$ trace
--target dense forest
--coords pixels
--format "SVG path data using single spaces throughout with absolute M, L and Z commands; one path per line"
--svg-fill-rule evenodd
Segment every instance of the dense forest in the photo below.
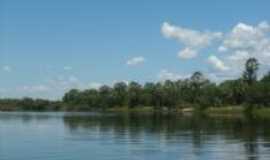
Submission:
M 202 109 L 209 107 L 236 106 L 243 106 L 247 108 L 254 107 L 270 107 L 270 72 L 265 75 L 260 79 L 257 78 L 257 73 L 259 69 L 259 62 L 254 58 L 250 58 L 246 61 L 244 73 L 235 80 L 227 80 L 219 84 L 214 83 L 209 80 L 200 72 L 195 72 L 190 78 L 174 81 L 169 80 L 162 82 L 141 84 L 134 82 L 127 84 L 123 82 L 118 82 L 112 87 L 105 85 L 97 89 L 78 90 L 74 89 L 71 90 L 63 96 L 62 101 L 52 101 L 37 99 L 25 98 L 20 100 L 18 99 L 0 99 L 0 110 L 35 110 L 39 111 L 46 110 L 65 110 L 76 111 L 105 110 L 111 108 L 141 108 L 146 106 L 150 106 L 157 110 L 161 110 L 165 108 L 167 110 L 174 110 L 180 108 L 192 107 Z

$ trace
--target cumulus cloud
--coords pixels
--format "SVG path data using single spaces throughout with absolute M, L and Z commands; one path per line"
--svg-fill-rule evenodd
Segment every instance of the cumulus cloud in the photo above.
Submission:
M 2 70 L 6 72 L 11 72 L 12 70 L 12 68 L 10 66 L 6 65 L 2 67 Z
M 221 32 L 203 32 L 182 27 L 173 25 L 167 22 L 164 22 L 161 28 L 161 33 L 167 38 L 174 39 L 178 41 L 182 44 L 183 44 L 185 48 L 179 52 L 179 58 L 187 59 L 194 58 L 197 56 L 197 51 L 210 45 L 213 40 L 219 39 L 223 36 Z
M 223 37 L 221 32 L 202 32 L 195 30 L 185 28 L 178 26 L 172 25 L 167 22 L 164 22 L 161 29 L 162 33 L 165 37 L 175 39 L 187 46 L 193 47 L 196 48 L 204 47 L 208 46 L 211 42 L 212 40 Z
M 113 80 L 111 85 L 112 87 L 117 83 L 122 82 L 126 84 L 127 85 L 131 82 L 128 80 Z
M 67 71 L 74 69 L 70 66 L 65 66 L 62 68 L 66 71 Z
M 98 82 L 85 82 L 81 80 L 75 76 L 58 76 L 40 84 L 32 84 L 28 85 L 18 86 L 13 89 L 11 89 L 5 90 L 5 95 L 9 97 L 17 97 L 19 98 L 27 96 L 35 98 L 59 99 L 68 91 L 72 89 L 78 89 L 82 90 L 87 89 L 96 89 L 100 88 L 103 84 Z M 1 89 L 0 92 L 1 94 Z
M 197 50 L 192 49 L 188 48 L 186 48 L 182 50 L 178 53 L 178 57 L 184 59 L 189 59 L 193 58 L 197 56 Z
M 223 46 L 220 46 L 218 49 L 219 52 L 226 52 L 227 50 L 227 48 Z
M 266 45 L 267 41 L 266 37 L 266 33 L 269 32 L 270 27 L 267 22 L 262 22 L 257 25 L 258 26 L 253 26 L 243 23 L 238 23 L 232 30 L 225 38 L 223 42 L 223 47 L 230 49 L 255 49 L 258 47 L 264 47 L 260 45 Z M 260 44 L 259 45 L 259 46 L 256 45 Z
M 210 55 L 207 59 L 207 63 L 215 69 L 211 77 L 215 77 L 213 75 L 220 75 L 219 72 L 225 72 L 222 77 L 226 77 L 235 78 L 240 76 L 244 69 L 244 65 L 247 59 L 251 57 L 255 57 L 259 61 L 260 65 L 260 74 L 264 71 L 270 70 L 270 25 L 267 21 L 262 21 L 256 25 L 252 25 L 241 22 L 232 27 L 228 32 L 204 32 L 173 25 L 166 22 L 162 24 L 161 30 L 162 34 L 167 38 L 176 40 L 181 43 L 183 47 L 178 53 L 178 57 L 182 59 L 191 59 L 197 57 L 203 49 L 209 49 L 214 50 L 223 54 L 215 55 Z M 231 72 L 226 72 L 229 70 Z
M 239 23 L 233 27 L 231 31 L 226 34 L 223 40 L 221 45 L 218 47 L 222 48 L 226 48 L 226 53 L 223 57 L 224 62 L 232 68 L 236 73 L 234 74 L 239 75 L 243 71 L 246 60 L 251 57 L 255 57 L 259 61 L 261 70 L 269 70 L 270 58 L 270 39 L 269 35 L 270 31 L 270 26 L 267 22 L 263 21 L 257 25 L 251 25 L 243 23 Z
M 213 55 L 212 55 L 208 57 L 208 62 L 216 69 L 220 71 L 225 71 L 229 70 L 229 67 L 225 66 L 224 62 L 217 57 Z
M 235 51 L 232 55 L 228 56 L 228 60 L 235 61 L 246 61 L 249 57 L 249 53 L 247 51 L 243 50 L 238 50 L 240 51 Z
M 207 72 L 209 73 L 205 73 L 206 77 L 212 81 L 218 83 L 220 83 L 224 81 L 224 80 L 233 79 L 235 78 L 235 75 L 233 74 L 229 74 L 226 72 Z
M 72 75 L 68 76 L 60 76 L 53 78 L 48 81 L 48 85 L 55 90 L 65 92 L 69 90 L 74 88 L 79 89 L 83 89 L 87 88 L 87 85 L 78 78 L 76 76 Z
M 134 57 L 130 59 L 126 62 L 127 65 L 132 66 L 138 65 L 144 63 L 145 62 L 145 58 L 141 56 L 137 57 Z
M 3 92 L 0 91 L 0 93 L 4 94 L 1 96 L 4 98 L 21 98 L 26 97 L 39 98 L 56 99 L 60 98 L 60 95 L 57 95 L 56 97 L 55 91 L 52 87 L 47 84 L 27 84 L 29 85 L 16 86 L 13 88 L 6 88 L 2 90 L 5 92 Z
M 51 88 L 49 86 L 43 85 L 24 85 L 26 86 L 19 87 L 18 86 L 17 91 L 21 91 L 33 93 L 41 92 L 45 92 L 50 91 Z
M 188 78 L 190 75 L 184 75 L 176 73 L 171 72 L 165 69 L 164 69 L 160 71 L 158 75 L 158 80 L 160 81 L 171 80 L 175 81 L 176 80 Z
M 42 98 L 57 99 L 62 97 L 64 93 L 73 88 L 82 89 L 87 87 L 87 85 L 81 82 L 77 77 L 73 76 L 69 76 L 65 77 L 63 76 L 59 76 L 41 84 L 39 84 L 25 85 L 16 87 L 15 91 L 17 95 L 28 96 L 35 98 Z M 10 92 L 15 92 L 11 90 Z
M 88 85 L 89 88 L 95 89 L 99 89 L 103 84 L 98 82 L 90 82 Z

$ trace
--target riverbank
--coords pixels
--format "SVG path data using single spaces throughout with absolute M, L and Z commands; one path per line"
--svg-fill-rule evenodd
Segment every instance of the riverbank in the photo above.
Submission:
M 214 107 L 210 107 L 203 110 L 195 108 L 196 107 L 187 107 L 168 109 L 167 107 L 163 107 L 163 108 L 158 110 L 151 106 L 140 106 L 132 108 L 125 106 L 123 107 L 116 107 L 99 110 L 84 110 L 86 109 L 81 110 L 77 110 L 67 109 L 64 107 L 59 108 L 55 109 L 55 107 L 48 107 L 47 109 L 41 110 L 33 110 L 29 109 L 25 110 L 18 109 L 18 111 L 15 106 L 13 109 L 0 109 L 0 111 L 15 112 L 23 112 L 27 111 L 40 112 L 50 112 L 54 111 L 67 112 L 103 112 L 124 113 L 135 113 L 139 114 L 150 113 L 173 114 L 188 115 L 197 114 L 201 114 L 209 116 L 218 116 L 235 117 L 244 116 L 247 114 L 255 118 L 270 119 L 270 108 L 260 107 L 262 108 L 254 108 L 247 113 L 245 107 L 241 106 L 234 106 Z
M 152 113 L 156 112 L 163 113 L 174 113 L 187 115 L 194 114 L 203 114 L 209 116 L 218 116 L 235 117 L 244 116 L 247 114 L 255 118 L 270 119 L 270 108 L 254 108 L 248 113 L 246 112 L 245 107 L 241 106 L 235 106 L 215 107 L 211 107 L 204 110 L 201 110 L 189 107 L 190 108 L 183 108 L 175 109 L 170 111 L 166 109 L 156 111 L 153 107 L 148 106 L 146 107 L 131 108 L 125 107 L 121 107 L 111 108 L 104 111 L 108 112 L 125 113 Z
M 266 107 L 258 108 L 254 108 L 248 111 L 242 106 L 229 106 L 229 107 L 211 108 L 207 108 L 203 113 L 209 116 L 225 116 L 230 117 L 247 116 L 252 116 L 253 118 L 266 119 L 270 119 L 270 108 L 264 108 Z

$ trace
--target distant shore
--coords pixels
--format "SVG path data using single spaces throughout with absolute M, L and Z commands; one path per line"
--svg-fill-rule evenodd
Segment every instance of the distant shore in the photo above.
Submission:
M 190 115 L 197 114 L 202 114 L 204 115 L 216 117 L 216 116 L 221 117 L 231 117 L 246 116 L 246 115 L 254 117 L 252 118 L 270 119 L 270 108 L 262 107 L 258 108 L 254 108 L 250 111 L 247 112 L 246 108 L 243 106 L 233 106 L 215 107 L 211 107 L 204 109 L 203 110 L 192 107 L 186 107 L 169 110 L 168 108 L 164 107 L 164 108 L 160 110 L 156 110 L 155 107 L 149 106 L 141 106 L 139 107 L 134 108 L 124 107 L 118 107 L 110 108 L 102 110 L 66 110 L 62 108 L 45 110 L 40 111 L 38 110 L 6 110 L 0 109 L 0 112 L 53 112 L 96 112 L 107 113 L 105 112 L 117 113 L 130 114 L 128 113 L 143 114 L 149 113 L 168 114 Z
M 27 97 L 16 99 L 8 98 L 0 99 L 0 111 L 45 111 L 92 112 L 134 112 L 143 113 L 147 112 L 168 113 L 194 114 L 223 115 L 239 115 L 243 114 L 258 117 L 270 117 L 270 71 L 259 79 L 257 73 L 259 69 L 259 63 L 257 59 L 251 57 L 246 61 L 244 70 L 242 74 L 239 78 L 230 80 L 225 80 L 219 83 L 212 82 L 199 71 L 193 73 L 189 78 L 174 80 L 169 80 L 157 82 L 147 82 L 143 84 L 133 81 L 127 83 L 123 82 L 117 82 L 112 86 L 104 85 L 96 89 L 92 88 L 80 90 L 81 89 L 72 89 L 66 92 L 61 99 L 54 101 L 47 99 L 43 99 Z
M 170 111 L 166 109 L 159 111 L 157 111 L 153 108 L 155 107 L 143 107 L 131 109 L 122 107 L 120 108 L 112 108 L 105 111 L 109 112 L 118 112 L 137 113 L 147 113 L 151 112 L 168 113 L 175 113 L 187 115 L 188 114 L 203 114 L 211 116 L 244 116 L 247 114 L 254 117 L 255 118 L 269 118 L 270 120 L 270 108 L 260 107 L 262 108 L 253 108 L 248 114 L 244 106 L 227 106 L 225 107 L 217 107 L 219 108 L 214 107 L 210 107 L 204 110 L 201 110 L 189 107 L 187 108 L 181 108 Z

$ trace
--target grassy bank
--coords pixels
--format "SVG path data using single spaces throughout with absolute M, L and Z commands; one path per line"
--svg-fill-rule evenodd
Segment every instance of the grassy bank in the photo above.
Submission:
M 185 115 L 197 114 L 204 114 L 208 116 L 221 116 L 232 117 L 245 116 L 247 113 L 245 107 L 243 106 L 233 106 L 215 107 L 211 107 L 204 109 L 206 110 L 196 109 L 196 107 L 187 107 L 175 108 L 171 110 L 165 107 L 161 109 L 157 110 L 152 106 L 139 106 L 132 108 L 131 108 L 127 106 L 120 107 L 116 107 L 99 110 L 94 110 L 96 109 L 90 110 L 84 109 L 84 107 L 74 107 L 75 109 L 80 108 L 80 110 L 66 109 L 66 107 L 60 105 L 58 105 L 62 107 L 48 107 L 44 109 L 40 110 L 36 110 L 28 107 L 27 109 L 18 109 L 18 107 L 4 108 L 0 108 L 0 111 L 34 111 L 38 112 L 45 111 L 60 111 L 71 112 L 75 111 L 88 112 L 98 111 L 103 112 L 128 113 L 156 113 L 154 112 L 161 113 L 177 113 Z M 270 108 L 266 108 L 264 107 L 258 108 L 254 107 L 248 114 L 248 115 L 253 117 L 256 118 L 266 119 L 270 119 Z
M 251 113 L 246 113 L 246 111 L 244 107 L 242 106 L 230 106 L 228 107 L 210 108 L 206 109 L 203 113 L 210 116 L 245 116 L 247 114 L 255 118 L 266 119 L 270 119 L 270 108 L 264 108 L 266 107 L 258 108 L 254 108 L 249 112 Z
M 270 119 L 270 108 L 258 108 L 260 109 L 255 109 L 252 111 L 252 115 L 256 118 Z
M 221 107 L 217 108 L 211 107 L 204 110 L 196 109 L 194 108 L 196 107 L 187 107 L 179 108 L 171 110 L 166 109 L 166 107 L 163 107 L 165 108 L 159 110 L 155 110 L 154 107 L 150 106 L 140 106 L 138 107 L 133 108 L 125 107 L 117 107 L 111 108 L 104 110 L 107 112 L 133 112 L 140 113 L 151 112 L 170 113 L 176 113 L 187 114 L 200 113 L 208 115 L 233 115 L 244 114 L 244 107 L 240 106 Z
M 154 109 L 154 107 L 148 106 L 140 107 L 130 108 L 126 106 L 122 107 L 119 107 L 109 108 L 104 111 L 109 112 L 130 112 L 143 113 L 147 113 L 156 111 Z
M 219 108 L 215 107 L 216 108 L 212 107 L 208 108 L 204 111 L 202 111 L 206 114 L 211 115 L 230 115 L 243 114 L 244 112 L 244 107 L 240 106 L 229 106 L 225 107 L 217 107 Z
M 179 113 L 186 114 L 199 113 L 204 114 L 210 116 L 229 116 L 227 117 L 233 116 L 231 117 L 245 116 L 246 112 L 245 107 L 241 106 L 233 106 L 217 107 L 211 107 L 204 110 L 198 110 L 190 107 L 188 108 L 177 108 L 179 109 L 169 111 L 165 109 L 166 110 L 155 110 L 154 107 L 149 106 L 145 106 L 145 107 L 140 106 L 140 107 L 131 108 L 125 107 L 118 107 L 112 108 L 105 110 L 108 112 L 118 112 L 137 113 L 152 113 L 156 112 L 165 113 Z M 270 108 L 253 108 L 253 109 L 249 115 L 253 116 L 255 118 L 270 119 Z

